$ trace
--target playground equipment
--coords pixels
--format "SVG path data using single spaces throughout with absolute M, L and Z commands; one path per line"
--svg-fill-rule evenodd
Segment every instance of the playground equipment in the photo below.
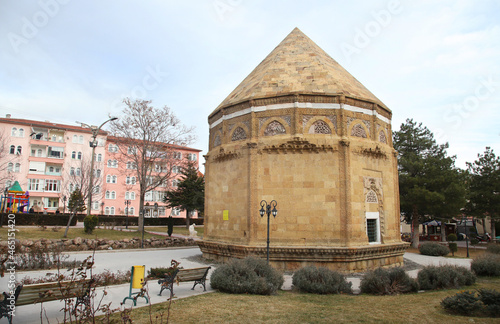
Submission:
M 29 208 L 29 191 L 24 192 L 21 187 L 17 180 L 15 182 L 3 195 L 1 199 L 1 206 L 0 211 L 7 213 L 27 213 Z

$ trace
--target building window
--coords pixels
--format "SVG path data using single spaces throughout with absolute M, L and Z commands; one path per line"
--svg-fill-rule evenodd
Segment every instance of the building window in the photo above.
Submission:
M 109 144 L 108 149 L 109 152 L 118 152 L 118 146 L 113 144 Z
M 98 210 L 99 208 L 99 201 L 93 201 L 92 204 L 92 209 L 94 210 Z
M 37 157 L 42 157 L 42 149 L 37 149 Z
M 98 162 L 102 162 L 102 154 L 98 153 L 100 154 L 97 154 L 96 162 L 97 161 Z
M 110 215 L 115 215 L 115 207 L 110 207 Z
M 14 167 L 14 172 L 18 172 L 16 173 L 20 172 L 20 163 L 16 163 Z
M 179 216 L 180 214 L 180 210 L 176 207 L 175 209 L 174 207 L 171 211 L 171 215 L 174 216 Z
M 82 158 L 82 152 L 78 152 L 77 157 L 78 160 L 81 160 Z
M 19 130 L 19 137 L 24 137 L 24 130 L 25 129 L 21 128 Z
M 11 162 L 9 162 L 7 167 L 7 171 L 10 172 L 14 171 L 13 170 L 13 163 Z
M 105 199 L 110 199 L 110 192 L 108 189 L 105 193 Z
M 79 143 L 82 144 L 83 144 L 84 139 L 83 135 L 80 135 L 79 138 Z
M 380 230 L 379 213 L 377 212 L 366 212 L 366 231 L 368 238 L 369 243 L 371 244 L 375 244 L 380 243 Z
M 54 192 L 58 192 L 59 190 L 60 185 L 60 181 L 58 180 L 53 180 L 47 179 L 49 180 L 45 180 L 45 191 Z
M 16 146 L 12 145 L 10 147 L 10 152 L 8 153 L 12 154 L 15 154 L 15 147 Z
M 11 136 L 17 137 L 17 128 L 15 127 L 14 126 L 11 130 Z
M 118 163 L 117 160 L 108 160 L 107 162 L 107 166 L 111 168 L 116 168 L 118 167 Z
M 128 214 L 130 215 L 134 215 L 135 214 L 135 210 L 134 207 L 130 207 L 129 210 Z
M 81 176 L 81 169 L 80 168 L 76 168 L 76 173 L 75 171 L 76 176 Z
M 72 167 L 70 169 L 70 176 L 74 176 L 75 174 L 75 169 L 76 168 Z
M 136 169 L 136 165 L 135 162 L 131 161 L 127 162 L 127 166 L 126 164 L 127 169 Z
M 109 215 L 110 211 L 109 207 L 105 207 L 105 214 L 108 215 Z
M 93 193 L 95 194 L 99 194 L 100 192 L 100 186 L 98 185 L 97 184 L 94 188 Z
M 78 143 L 78 138 L 76 134 L 74 136 L 73 134 L 72 141 L 74 143 Z
M 73 159 L 76 159 L 76 151 L 73 151 L 71 155 L 72 160 Z
M 173 158 L 176 159 L 181 159 L 182 157 L 182 153 L 180 152 L 173 152 Z
M 22 154 L 22 147 L 21 146 L 17 146 L 17 152 L 15 152 L 19 155 Z
M 195 154 L 190 153 L 189 155 L 188 153 L 188 160 L 193 161 L 197 161 L 197 155 Z
M 172 182 L 172 187 L 176 187 L 174 188 L 178 187 L 179 181 L 180 180 L 174 179 Z
M 97 178 L 101 177 L 101 169 L 97 169 L 94 171 L 96 171 L 95 175 Z

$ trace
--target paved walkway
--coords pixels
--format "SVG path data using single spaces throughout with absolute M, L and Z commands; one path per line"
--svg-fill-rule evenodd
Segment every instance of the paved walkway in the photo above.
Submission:
M 180 248 L 129 250 L 97 251 L 95 255 L 95 262 L 94 273 L 100 273 L 106 269 L 113 272 L 130 270 L 131 265 L 146 265 L 147 270 L 153 267 L 164 267 L 169 266 L 171 258 L 179 261 L 184 268 L 190 268 L 206 266 L 200 258 L 201 252 L 197 246 L 187 248 Z M 405 253 L 404 257 L 408 260 L 423 266 L 430 265 L 439 265 L 450 264 L 464 266 L 470 268 L 471 259 L 461 259 L 438 257 L 431 257 L 413 253 Z M 131 307 L 132 303 L 129 299 L 124 306 L 120 305 L 124 297 L 128 296 L 129 290 L 129 283 L 106 288 L 107 293 L 102 300 L 103 304 L 112 302 L 112 308 L 122 307 Z M 40 304 L 20 306 L 16 311 L 14 323 L 40 323 Z M 44 302 L 43 323 L 53 323 L 62 322 L 64 317 L 60 311 L 65 306 L 61 301 Z M 179 299 L 205 293 L 199 285 L 191 291 L 192 283 L 179 283 L 174 288 L 175 296 Z M 154 304 L 165 302 L 168 298 L 168 291 L 164 291 L 162 296 L 158 296 L 160 288 L 156 281 L 149 281 L 148 287 L 150 302 Z M 28 276 L 35 278 L 44 276 L 51 271 L 20 271 L 16 274 L 18 279 Z M 70 259 L 82 260 L 89 256 L 89 252 L 75 252 L 70 254 Z M 349 281 L 353 283 L 353 291 L 359 292 L 360 277 L 348 277 Z M 283 289 L 289 291 L 292 287 L 292 275 L 286 275 Z M 6 290 L 8 278 L 0 278 L 0 285 L 2 291 Z M 140 298 L 136 307 L 146 306 L 145 300 Z M 416 277 L 418 270 L 407 271 L 412 277 Z M 101 299 L 103 288 L 99 288 L 96 295 Z M 213 291 L 207 281 L 207 293 Z M 214 264 L 211 270 L 214 271 Z M 2 321 L 7 322 L 4 318 Z

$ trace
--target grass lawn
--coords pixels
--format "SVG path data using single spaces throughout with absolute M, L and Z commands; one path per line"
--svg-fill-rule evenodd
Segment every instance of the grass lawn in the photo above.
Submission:
M 467 256 L 467 251 L 465 247 L 458 247 L 458 251 L 456 251 L 453 257 L 451 252 L 445 257 L 466 258 Z M 485 249 L 481 249 L 477 248 L 469 247 L 469 258 L 474 258 L 478 256 L 483 254 L 485 251 Z M 419 250 L 411 247 L 405 252 L 415 253 L 420 254 Z M 484 246 L 486 245 L 481 245 Z
M 68 232 L 67 238 L 72 239 L 78 237 L 90 239 L 97 239 L 95 238 L 103 239 L 116 240 L 128 238 L 129 239 L 136 237 L 140 238 L 142 233 L 136 232 L 131 232 L 97 228 L 94 230 L 93 234 L 89 234 L 85 233 L 83 228 L 70 228 Z M 65 227 L 60 227 L 57 232 L 52 230 L 52 227 L 48 227 L 45 231 L 38 227 L 29 227 L 17 226 L 16 239 L 27 239 L 34 240 L 42 238 L 53 239 L 59 239 L 63 238 Z M 8 227 L 4 226 L 3 228 L 0 228 L 0 239 L 7 239 L 7 233 Z M 163 237 L 146 233 L 145 232 L 145 239 L 153 237 Z
M 485 288 L 500 290 L 500 278 L 490 279 L 480 278 L 475 285 L 464 289 L 446 290 L 395 296 L 347 295 L 322 295 L 308 294 L 286 291 L 281 291 L 275 296 L 236 295 L 219 293 L 211 293 L 178 300 L 173 303 L 171 310 L 170 323 L 325 323 L 478 323 L 500 323 L 500 318 L 475 318 L 452 315 L 445 312 L 440 305 L 441 300 L 464 290 L 470 290 Z M 143 307 L 132 310 L 132 317 L 133 323 L 150 323 L 149 312 L 149 307 Z M 155 317 L 166 311 L 167 303 L 152 305 L 153 323 L 155 323 Z
M 146 225 L 145 230 L 155 232 L 168 233 L 168 229 L 165 225 L 165 227 L 161 226 L 147 226 Z M 184 226 L 174 226 L 173 230 L 173 234 L 177 234 L 189 236 L 189 230 Z M 204 233 L 204 227 L 202 226 L 195 226 L 195 230 L 197 231 L 199 237 L 202 237 Z

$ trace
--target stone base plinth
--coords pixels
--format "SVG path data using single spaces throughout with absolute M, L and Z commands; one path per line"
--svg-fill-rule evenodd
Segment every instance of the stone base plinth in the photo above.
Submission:
M 284 271 L 289 270 L 293 270 L 310 265 L 325 267 L 334 270 L 345 273 L 362 272 L 380 267 L 394 267 L 403 265 L 403 255 L 409 246 L 405 241 L 398 243 L 371 245 L 355 247 L 270 247 L 269 252 L 270 263 L 276 268 Z M 243 258 L 251 256 L 265 259 L 267 255 L 267 250 L 265 246 L 251 246 L 237 245 L 217 242 L 199 241 L 197 243 L 201 250 L 204 258 L 225 262 L 233 258 Z

